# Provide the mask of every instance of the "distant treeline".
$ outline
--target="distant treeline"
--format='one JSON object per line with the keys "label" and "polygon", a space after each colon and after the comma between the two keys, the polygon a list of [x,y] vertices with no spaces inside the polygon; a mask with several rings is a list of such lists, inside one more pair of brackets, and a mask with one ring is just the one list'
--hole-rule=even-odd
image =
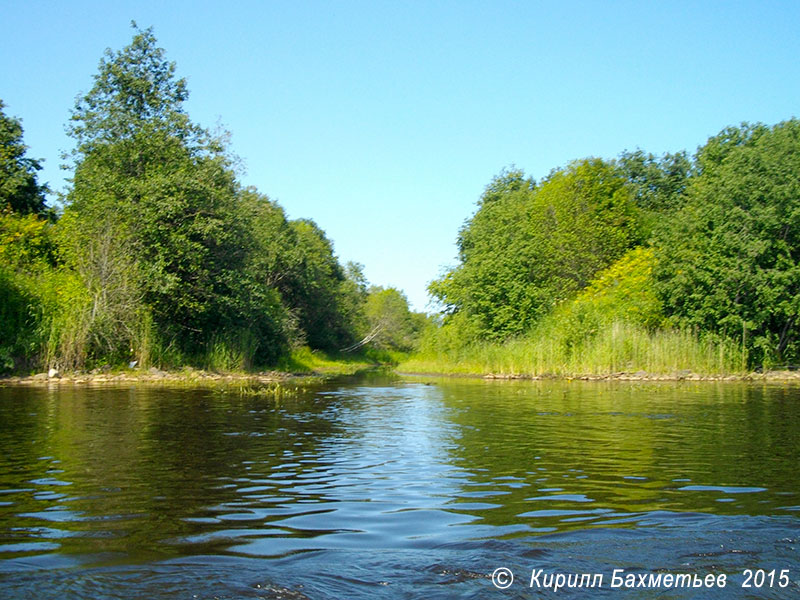
{"label": "distant treeline", "polygon": [[800,121],[793,119],[770,127],[759,124],[730,127],[708,140],[691,158],[686,152],[656,156],[641,151],[625,152],[614,160],[589,159],[576,161],[536,182],[517,169],[505,170],[488,185],[475,212],[458,234],[458,265],[430,285],[430,293],[443,305],[442,327],[425,333],[421,353],[409,367],[423,370],[570,374],[641,370],[662,372],[686,369],[719,373],[800,364]]}
{"label": "distant treeline", "polygon": [[59,212],[46,205],[47,188],[36,181],[41,162],[27,157],[20,120],[6,115],[0,100],[0,373],[46,368],[85,369],[105,364],[174,367],[189,364],[218,369],[247,368],[280,364],[294,349],[411,351],[427,318],[409,311],[405,296],[394,288],[369,287],[359,264],[340,264],[326,235],[312,220],[289,220],[280,206],[255,189],[240,186],[224,139],[193,123],[182,107],[188,96],[185,80],[178,77],[150,30],[135,27],[132,43],[121,51],[106,50],[90,91],[76,101],[67,128],[76,145],[70,155],[72,178]]}

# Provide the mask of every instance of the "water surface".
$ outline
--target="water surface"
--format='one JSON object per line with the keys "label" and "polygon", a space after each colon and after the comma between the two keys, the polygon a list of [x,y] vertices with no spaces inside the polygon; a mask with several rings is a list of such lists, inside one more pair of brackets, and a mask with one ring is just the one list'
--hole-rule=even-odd
{"label": "water surface", "polygon": [[[541,597],[792,598],[800,591],[800,389],[775,385],[691,383],[574,383],[399,379],[376,379],[325,386],[285,400],[153,387],[109,388],[0,388],[0,590],[6,598],[536,598]],[[611,589],[612,570],[640,573],[727,574],[726,589]],[[540,569],[545,573],[603,573],[603,588],[554,592],[529,587],[531,573]],[[744,569],[788,570],[788,587],[742,588]],[[499,567],[510,569],[516,580],[507,590],[495,589],[491,575]]]}

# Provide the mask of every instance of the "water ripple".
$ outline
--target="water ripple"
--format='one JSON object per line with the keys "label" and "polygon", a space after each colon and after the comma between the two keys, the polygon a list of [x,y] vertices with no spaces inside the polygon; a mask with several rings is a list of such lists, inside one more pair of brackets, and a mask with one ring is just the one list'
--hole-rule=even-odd
{"label": "water ripple", "polygon": [[649,572],[728,572],[776,565],[798,571],[800,460],[800,394],[778,389],[738,386],[623,385],[450,381],[429,385],[402,381],[332,386],[280,404],[265,398],[227,397],[194,390],[114,389],[0,390],[0,544],[0,581],[6,597],[75,598],[179,597],[254,598],[483,598],[495,593],[489,575],[501,565],[522,577],[536,568],[574,572],[608,572],[617,566]]}

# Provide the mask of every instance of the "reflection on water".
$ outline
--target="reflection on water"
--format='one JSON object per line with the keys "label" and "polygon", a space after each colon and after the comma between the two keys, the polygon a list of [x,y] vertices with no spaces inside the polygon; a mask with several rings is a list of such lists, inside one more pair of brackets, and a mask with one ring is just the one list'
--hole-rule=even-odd
{"label": "reflection on water", "polygon": [[[0,387],[0,588],[8,598],[133,597],[261,598],[486,597],[490,594],[536,598],[542,591],[527,588],[532,569],[569,573],[605,573],[607,582],[613,569],[652,573],[727,573],[733,583],[725,590],[705,591],[701,597],[790,597],[800,589],[800,474],[800,389],[756,385],[510,382],[396,379],[330,386],[289,401],[222,395],[203,390],[43,388]],[[790,569],[790,587],[761,589],[748,596],[740,586],[745,569]],[[501,565],[510,569],[518,579],[505,593],[494,589],[489,575]],[[591,592],[591,596],[651,597],[654,591],[606,589]],[[693,597],[694,590],[661,590],[661,597]]]}

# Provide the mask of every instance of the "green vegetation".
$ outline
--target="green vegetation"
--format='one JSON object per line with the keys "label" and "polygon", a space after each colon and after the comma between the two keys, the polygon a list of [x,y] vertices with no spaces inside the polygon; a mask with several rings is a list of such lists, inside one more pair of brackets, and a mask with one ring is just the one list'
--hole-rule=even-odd
{"label": "green vegetation", "polygon": [[714,330],[724,337],[737,340],[746,347],[753,365],[779,365],[799,362],[798,333],[800,302],[800,121],[792,120],[770,128],[760,125],[728,129],[710,140],[697,154],[696,173],[689,183],[684,207],[672,216],[670,226],[659,231],[655,244],[658,259],[654,274],[657,292],[668,315],[699,330]]}
{"label": "green vegetation", "polygon": [[41,213],[45,211],[45,195],[48,189],[37,182],[36,172],[41,170],[41,161],[26,157],[27,148],[23,143],[23,129],[20,120],[5,115],[4,111],[5,103],[0,100],[0,155],[0,207],[6,206],[11,210],[22,214]]}
{"label": "green vegetation", "polygon": [[374,286],[369,291],[366,301],[365,312],[370,331],[370,346],[378,350],[385,351],[410,352],[416,348],[419,337],[429,321],[422,313],[414,313],[409,310],[407,299],[403,293],[393,288],[385,288]]}
{"label": "green vegetation", "polygon": [[479,202],[479,210],[460,232],[458,242],[460,264],[443,278],[430,284],[431,293],[444,305],[447,314],[457,314],[467,335],[494,340],[501,340],[524,332],[555,307],[585,286],[594,273],[607,266],[640,240],[641,232],[631,192],[621,174],[609,163],[593,159],[574,163],[565,169],[553,172],[538,186],[519,171],[504,172],[490,184]]}
{"label": "green vegetation", "polygon": [[504,170],[487,185],[474,214],[458,233],[458,264],[429,285],[442,310],[436,319],[411,311],[401,291],[369,285],[359,264],[341,265],[325,232],[309,219],[289,220],[281,206],[259,191],[239,184],[224,136],[215,135],[192,121],[184,110],[188,89],[150,31],[135,27],[132,43],[121,51],[106,50],[90,91],[77,99],[67,128],[76,145],[71,154],[73,176],[60,213],[46,207],[47,186],[37,183],[38,160],[27,157],[20,120],[0,113],[0,373],[41,369],[84,370],[104,365],[242,371],[276,367],[291,371],[355,370],[370,362],[399,363],[404,370],[529,375],[609,374],[619,372],[673,373],[684,370],[720,374],[772,368],[800,363],[800,121],[730,127],[711,139],[692,156],[685,152],[655,156],[636,149],[611,160],[592,158],[574,161],[537,182],[517,169]]}
{"label": "green vegetation", "polygon": [[800,122],[794,119],[771,127],[745,124],[727,129],[709,140],[691,160],[685,152],[658,157],[639,151],[623,153],[617,161],[583,160],[553,172],[539,185],[519,171],[505,171],[487,186],[475,214],[458,234],[459,264],[430,285],[431,294],[443,304],[439,326],[425,331],[419,352],[399,367],[406,371],[527,375],[613,374],[620,371],[671,374],[686,370],[710,374],[743,373],[751,369],[768,369],[800,363],[798,316],[800,309],[800,203]]}
{"label": "green vegetation", "polygon": [[[185,79],[177,78],[175,64],[167,61],[151,30],[135,27],[132,43],[121,51],[106,50],[90,91],[77,100],[67,129],[76,144],[71,153],[73,176],[60,216],[45,207],[46,188],[35,181],[41,162],[26,157],[20,121],[0,113],[0,373],[38,369],[83,370],[105,365],[174,368],[189,365],[217,371],[239,371],[280,365],[289,370],[344,370],[413,347],[420,316],[411,314],[404,296],[395,290],[392,304],[372,300],[387,291],[369,290],[359,265],[341,266],[325,233],[311,219],[288,220],[282,208],[260,192],[239,185],[224,140],[191,121],[183,106],[188,96]],[[358,350],[358,358],[324,359],[321,350],[334,357],[344,349]]]}
{"label": "green vegetation", "polygon": [[622,372],[657,374],[672,374],[689,369],[701,373],[724,374],[741,372],[745,366],[742,348],[734,342],[712,334],[699,335],[687,329],[667,328],[660,302],[653,290],[652,270],[655,261],[652,248],[636,247],[599,274],[592,282],[571,300],[560,305],[542,319],[526,334],[508,339],[501,343],[478,339],[467,345],[446,325],[438,329],[429,329],[422,341],[422,350],[399,366],[403,371],[478,374],[489,373],[504,376],[532,375],[541,376],[606,375]]}

